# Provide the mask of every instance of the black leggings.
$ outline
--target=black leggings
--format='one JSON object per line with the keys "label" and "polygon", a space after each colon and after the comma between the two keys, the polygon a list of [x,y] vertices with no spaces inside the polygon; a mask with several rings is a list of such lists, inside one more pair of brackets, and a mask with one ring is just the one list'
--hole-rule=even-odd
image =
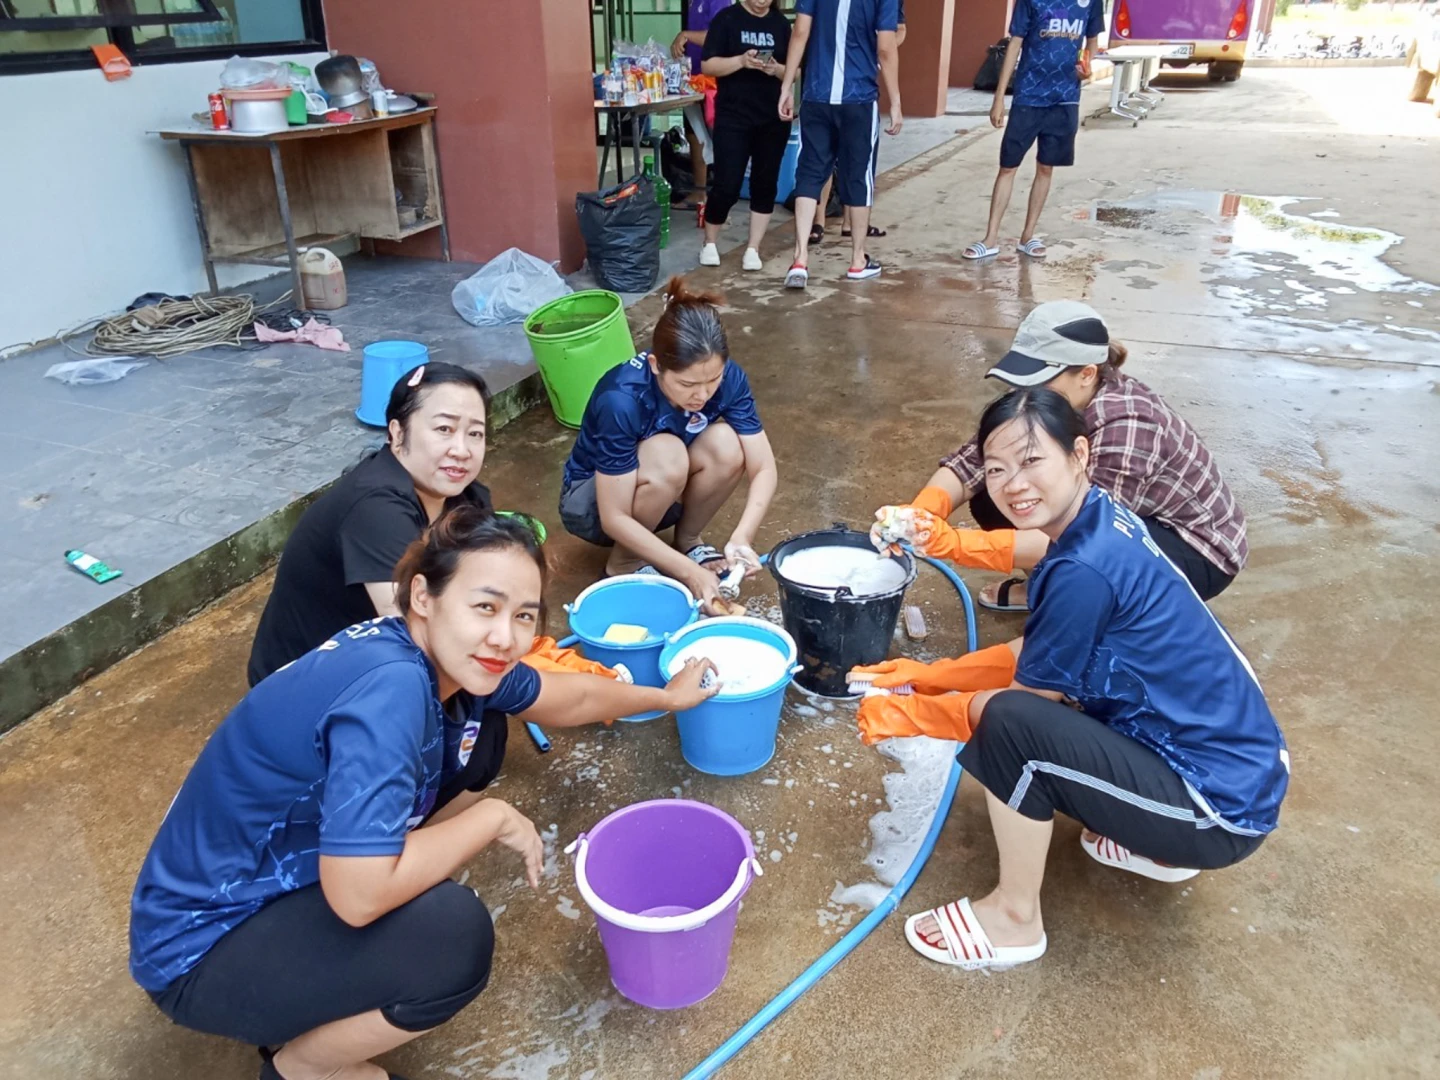
{"label": "black leggings", "polygon": [[[1234,579],[1219,568],[1207,557],[1187,543],[1171,526],[1154,517],[1143,517],[1152,538],[1160,549],[1188,580],[1202,600],[1207,601],[1223,592]],[[970,513],[976,524],[983,530],[1011,529],[1015,527],[995,505],[985,489],[981,486],[969,502]]]}
{"label": "black leggings", "polygon": [[[261,1046],[277,1046],[324,1024],[379,1009],[389,1023],[405,1031],[425,1031],[447,1021],[483,991],[488,980],[494,946],[493,926],[487,909],[473,889],[445,880],[367,926],[352,928],[332,911],[318,883],[277,897],[224,935],[195,966],[162,991],[150,993],[156,1004],[175,1024]],[[438,792],[437,811],[464,791],[481,791],[492,782],[503,762],[509,720],[505,714],[487,709],[468,763]]]}
{"label": "black leggings", "polygon": [[780,170],[791,129],[789,122],[776,120],[738,121],[718,115],[713,133],[714,161],[710,175],[712,188],[706,202],[705,217],[707,222],[719,225],[726,223],[730,211],[739,198],[747,161],[750,165],[749,194],[750,212],[769,215],[774,210]]}
{"label": "black leggings", "polygon": [[1076,709],[1025,691],[1013,690],[998,694],[987,703],[982,718],[958,757],[960,764],[992,794],[1027,818],[1048,822],[1057,811],[1081,822],[1084,826],[1145,857],[1183,868],[1216,869],[1232,865],[1256,851],[1264,837],[1239,835],[1211,822],[1196,806],[1183,781],[1157,753]]}

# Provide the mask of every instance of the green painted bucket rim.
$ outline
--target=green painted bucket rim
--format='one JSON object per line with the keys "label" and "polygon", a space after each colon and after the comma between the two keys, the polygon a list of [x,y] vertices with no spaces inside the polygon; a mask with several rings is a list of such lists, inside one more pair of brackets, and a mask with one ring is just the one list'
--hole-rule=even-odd
{"label": "green painted bucket rim", "polygon": [[620,295],[608,290],[595,289],[578,291],[549,302],[534,310],[526,319],[523,325],[526,336],[546,342],[560,342],[594,333],[594,322],[580,329],[558,334],[549,334],[535,331],[534,326],[556,309],[567,307],[577,301],[592,298],[606,298],[613,303],[612,310],[601,315],[597,322],[619,313],[623,318],[624,302]]}

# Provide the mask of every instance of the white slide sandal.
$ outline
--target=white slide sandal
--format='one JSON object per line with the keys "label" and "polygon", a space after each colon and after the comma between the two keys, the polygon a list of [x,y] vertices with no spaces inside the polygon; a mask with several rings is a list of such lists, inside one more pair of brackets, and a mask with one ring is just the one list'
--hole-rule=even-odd
{"label": "white slide sandal", "polygon": [[[904,926],[906,939],[920,955],[935,962],[968,970],[1002,970],[1039,959],[1047,949],[1047,937],[1043,935],[1038,943],[1030,946],[1002,947],[993,945],[974,913],[968,897],[937,908],[911,916]],[[918,932],[917,925],[926,916],[934,917],[947,948],[941,950],[928,943]]]}
{"label": "white slide sandal", "polygon": [[1081,846],[1091,858],[1106,866],[1128,871],[1158,881],[1168,883],[1179,883],[1195,877],[1201,872],[1197,869],[1166,866],[1139,855],[1105,837],[1097,835],[1093,842],[1086,839],[1086,834],[1081,832]]}

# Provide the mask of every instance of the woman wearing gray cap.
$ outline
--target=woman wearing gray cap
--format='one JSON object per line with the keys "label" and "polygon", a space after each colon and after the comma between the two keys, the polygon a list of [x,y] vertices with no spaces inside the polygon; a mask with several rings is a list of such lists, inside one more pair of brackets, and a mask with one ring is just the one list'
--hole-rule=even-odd
{"label": "woman wearing gray cap", "polygon": [[[1128,351],[1110,336],[1103,318],[1090,306],[1072,300],[1041,303],[1022,321],[1010,350],[987,374],[1014,387],[1046,386],[1062,394],[1082,417],[1091,448],[1089,474],[1092,481],[1145,521],[1153,540],[1206,601],[1222,592],[1244,566],[1248,553],[1244,515],[1199,434],[1151,388],[1120,371]],[[947,457],[909,507],[945,520],[960,503],[968,501],[973,519],[982,531],[933,529],[934,550],[925,553],[973,566],[1004,571],[1031,569],[1045,554],[1049,541],[1040,531],[1015,527],[986,494],[981,450],[973,439]],[[1024,580],[1014,576],[979,594],[982,606],[1001,611],[1027,611]],[[900,508],[886,507],[877,512],[878,528]]]}

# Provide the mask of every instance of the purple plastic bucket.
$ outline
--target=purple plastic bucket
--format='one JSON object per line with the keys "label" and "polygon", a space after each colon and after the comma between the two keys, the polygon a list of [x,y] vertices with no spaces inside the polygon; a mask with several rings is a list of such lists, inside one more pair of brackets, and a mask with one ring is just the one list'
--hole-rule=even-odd
{"label": "purple plastic bucket", "polygon": [[714,992],[725,978],[740,902],[754,877],[762,874],[748,832],[728,814],[701,802],[667,799],[632,804],[609,815],[567,849],[575,853],[577,888],[596,916],[614,987],[630,1001],[655,1009],[676,1009],[696,1004]]}

